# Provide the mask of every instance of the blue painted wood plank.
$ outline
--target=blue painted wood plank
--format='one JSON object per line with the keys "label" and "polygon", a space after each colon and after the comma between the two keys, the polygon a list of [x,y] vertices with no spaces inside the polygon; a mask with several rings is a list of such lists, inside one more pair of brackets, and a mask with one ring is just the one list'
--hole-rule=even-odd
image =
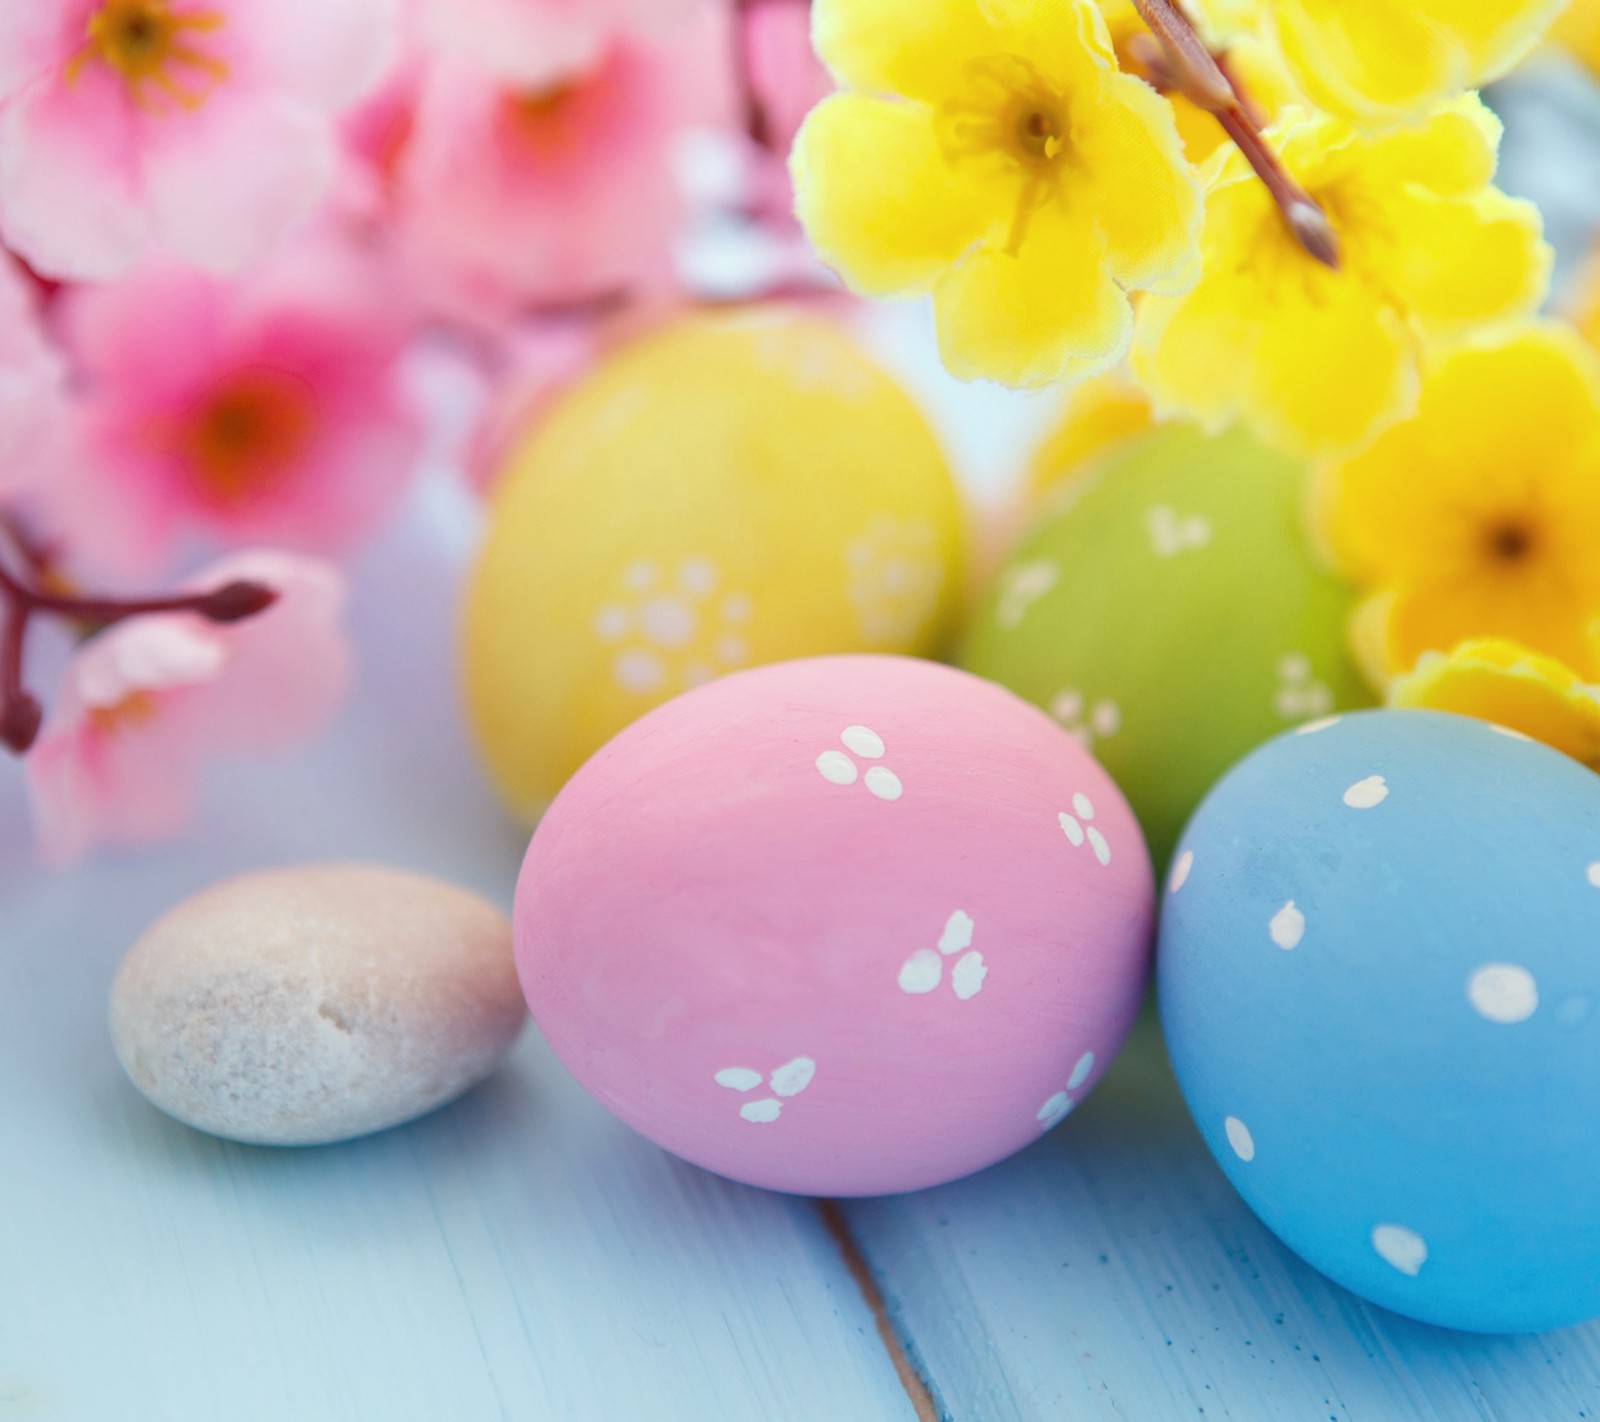
{"label": "blue painted wood plank", "polygon": [[1221,1418],[1307,1422],[1524,1422],[1600,1417],[1600,1324],[1537,1337],[1493,1338],[1437,1330],[1370,1307],[1308,1268],[1254,1219],[1206,1153],[1171,1080],[1153,1018],[1147,1015],[1103,1084],[1057,1131],[1009,1162],[950,1186],[896,1199],[852,1202],[846,1214],[911,1354],[946,1417],[996,1422],[1103,1418],[1158,1422]]}
{"label": "blue painted wood plank", "polygon": [[615,1122],[569,1079],[530,1029],[506,1071],[458,1103],[416,1124],[343,1146],[277,1151],[218,1142],[160,1116],[120,1076],[104,1025],[106,988],[121,950],[166,905],[221,875],[263,863],[329,856],[376,858],[442,873],[508,901],[522,845],[483,790],[456,722],[451,657],[456,578],[430,531],[397,532],[359,571],[354,612],[364,664],[356,705],[307,756],[222,774],[195,833],[176,846],[52,876],[29,867],[19,798],[8,784],[0,815],[0,1417],[89,1422],[432,1422],[508,1418],[523,1422],[614,1422],[618,1419],[913,1419],[914,1413],[855,1284],[812,1203],[740,1188],[673,1160]]}

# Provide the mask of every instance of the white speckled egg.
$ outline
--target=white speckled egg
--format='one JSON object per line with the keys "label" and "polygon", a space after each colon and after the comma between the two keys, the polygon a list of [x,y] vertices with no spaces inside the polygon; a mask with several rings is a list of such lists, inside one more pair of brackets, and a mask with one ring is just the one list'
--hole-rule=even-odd
{"label": "white speckled egg", "polygon": [[110,992],[110,1026],[117,1056],[134,1085],[158,1108],[200,1130],[246,1142],[277,1145],[318,1144],[355,1137],[406,1121],[454,1098],[496,1069],[518,1035],[526,1016],[512,960],[510,926],[499,910],[470,892],[432,878],[379,866],[335,864],[265,870],[224,881],[178,904],[143,934],[124,958]]}

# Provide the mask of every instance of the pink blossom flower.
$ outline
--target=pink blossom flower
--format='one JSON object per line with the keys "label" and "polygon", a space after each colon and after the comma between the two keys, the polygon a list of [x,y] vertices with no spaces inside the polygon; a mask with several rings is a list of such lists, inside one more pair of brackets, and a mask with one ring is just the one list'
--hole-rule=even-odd
{"label": "pink blossom flower", "polygon": [[664,41],[706,8],[708,0],[429,0],[423,13],[425,33],[432,42],[523,88],[544,87],[574,71],[593,68],[612,41]]}
{"label": "pink blossom flower", "polygon": [[690,126],[724,120],[729,108],[726,16],[710,12],[671,43],[654,47],[620,41],[607,49],[594,68],[536,88],[517,87],[464,59],[436,57],[422,78],[408,138],[394,165],[403,239],[436,310],[489,319],[529,307],[565,303],[624,288],[636,293],[666,285],[672,278],[672,244],[680,216],[680,197],[668,155],[677,136]]}
{"label": "pink blossom flower", "polygon": [[792,220],[793,198],[787,171],[787,156],[806,113],[833,90],[832,79],[814,52],[810,39],[810,6],[793,0],[756,0],[742,11],[743,41],[749,81],[766,128],[764,151],[756,155],[753,206],[767,220]]}
{"label": "pink blossom flower", "polygon": [[112,285],[74,290],[62,297],[63,336],[82,376],[72,466],[57,482],[56,516],[78,568],[97,582],[116,574],[146,577],[157,571],[185,534],[231,545],[267,543],[318,553],[342,553],[374,526],[404,492],[420,446],[419,429],[399,396],[394,368],[409,325],[404,303],[396,301],[382,267],[330,241],[298,245],[236,285],[171,264],[145,267]]}
{"label": "pink blossom flower", "polygon": [[192,585],[199,591],[239,578],[263,581],[279,594],[272,606],[245,621],[218,625],[192,613],[163,613],[132,618],[96,635],[76,650],[44,728],[23,765],[41,851],[48,863],[62,864],[80,857],[96,844],[137,845],[177,834],[191,817],[202,765],[217,754],[279,754],[311,736],[328,720],[344,695],[351,670],[339,619],[344,590],[336,570],[319,562],[276,552],[237,554],[206,570]]}
{"label": "pink blossom flower", "polygon": [[395,0],[6,0],[0,11],[0,229],[8,243],[42,272],[77,278],[113,277],[153,247],[212,270],[237,270],[267,249],[292,220],[308,211],[332,173],[335,152],[329,112],[353,99],[379,72],[392,42]]}
{"label": "pink blossom flower", "polygon": [[0,251],[0,492],[12,492],[44,478],[53,468],[65,415],[63,362],[45,338],[38,319],[35,290],[23,271],[4,253]]}

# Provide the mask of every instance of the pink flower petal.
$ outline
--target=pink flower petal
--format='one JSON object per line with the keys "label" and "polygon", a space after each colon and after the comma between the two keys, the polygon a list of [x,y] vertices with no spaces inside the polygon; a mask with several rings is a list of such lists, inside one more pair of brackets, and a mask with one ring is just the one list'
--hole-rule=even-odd
{"label": "pink flower petal", "polygon": [[86,18],[99,0],[73,0],[69,3],[53,3],[49,0],[23,0],[19,3],[0,4],[0,101],[31,80],[59,67],[77,50],[83,40]]}
{"label": "pink flower petal", "polygon": [[0,251],[0,492],[10,492],[43,479],[54,464],[66,417],[63,362],[46,341],[38,321],[33,290],[13,261]]}
{"label": "pink flower petal", "polygon": [[191,614],[163,614],[128,620],[101,633],[79,649],[67,669],[43,733],[23,765],[42,853],[49,862],[62,863],[81,856],[98,843],[133,845],[176,834],[191,816],[197,775],[207,758],[221,753],[281,751],[323,726],[349,685],[349,656],[339,624],[343,584],[330,566],[281,554],[257,552],[222,561],[195,579],[196,589],[210,589],[239,577],[268,582],[281,596],[270,608],[245,622],[218,626]]}
{"label": "pink flower petal", "polygon": [[0,110],[0,237],[40,272],[72,279],[106,278],[122,270],[139,255],[151,233],[138,178],[135,128],[121,83],[103,66],[87,65],[69,88],[54,71],[32,81]]}
{"label": "pink flower petal", "polygon": [[147,118],[142,131],[145,182],[158,233],[169,250],[205,269],[218,272],[234,272],[267,253],[294,220],[308,213],[328,184],[336,165],[330,123],[305,101],[272,92],[246,92],[225,83],[193,111]]}
{"label": "pink flower petal", "polygon": [[326,110],[344,107],[378,81],[394,57],[398,44],[400,9],[396,0],[229,0],[228,26],[236,32],[233,41],[250,55],[252,78],[258,83],[294,95]]}
{"label": "pink flower petal", "polygon": [[223,629],[230,652],[225,670],[196,697],[190,710],[214,736],[217,747],[254,753],[278,753],[308,738],[328,721],[346,694],[352,674],[349,650],[341,625],[345,595],[343,580],[332,566],[316,559],[260,550],[234,555],[207,568],[190,585],[200,591],[240,578],[266,582],[280,597],[266,612]]}

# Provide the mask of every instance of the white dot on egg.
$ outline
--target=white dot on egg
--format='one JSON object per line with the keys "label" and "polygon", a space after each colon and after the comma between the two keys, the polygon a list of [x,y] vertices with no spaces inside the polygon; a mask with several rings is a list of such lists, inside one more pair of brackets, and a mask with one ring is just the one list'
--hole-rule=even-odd
{"label": "white dot on egg", "polygon": [[616,641],[625,635],[629,628],[631,619],[626,608],[615,604],[607,604],[597,611],[594,622],[596,634],[604,641]]}
{"label": "white dot on egg", "polygon": [[941,935],[938,945],[939,953],[947,955],[961,951],[972,945],[975,922],[967,913],[958,909],[949,916]]}
{"label": "white dot on egg", "polygon": [[980,952],[975,951],[964,954],[956,963],[951,974],[952,988],[957,998],[964,1001],[974,996],[982,987],[988,971]]}
{"label": "white dot on egg", "polygon": [[942,978],[942,961],[940,955],[932,949],[922,948],[914,951],[907,959],[901,968],[898,977],[898,985],[903,992],[912,995],[926,994],[937,988]]}
{"label": "white dot on egg", "polygon": [[1194,853],[1186,849],[1178,857],[1174,863],[1169,878],[1169,893],[1176,894],[1187,881],[1194,863]]}
{"label": "white dot on egg", "polygon": [[1586,872],[1586,876],[1589,883],[1592,887],[1600,888],[1600,860],[1589,865]]}
{"label": "white dot on egg", "polygon": [[816,1071],[816,1061],[808,1057],[802,1056],[795,1058],[774,1070],[769,1077],[770,1088],[778,1097],[792,1097],[805,1090],[812,1080]]}
{"label": "white dot on egg", "polygon": [[688,642],[696,630],[696,615],[689,605],[674,598],[656,597],[648,600],[640,607],[639,618],[642,631],[647,638],[658,646],[670,649],[680,648]]}
{"label": "white dot on egg", "polygon": [[743,639],[736,636],[727,635],[717,639],[716,652],[719,659],[727,665],[740,665],[748,659],[748,648]]}
{"label": "white dot on egg", "polygon": [[881,737],[869,728],[858,725],[853,725],[846,728],[840,735],[841,742],[853,753],[867,759],[877,759],[885,754],[885,745]]}
{"label": "white dot on egg", "polygon": [[619,654],[613,661],[612,667],[615,680],[625,690],[640,694],[646,694],[657,690],[663,685],[665,678],[665,668],[659,659],[649,652],[637,649],[630,649]]}
{"label": "white dot on egg", "polygon": [[754,1123],[770,1123],[778,1120],[781,1110],[781,1102],[773,1098],[763,1098],[763,1099],[746,1103],[740,1107],[739,1115],[745,1120]]}
{"label": "white dot on egg", "polygon": [[1468,979],[1467,994],[1476,1011],[1489,1021],[1504,1024],[1520,1023],[1532,1016],[1538,1005],[1537,985],[1531,973],[1520,965],[1493,963],[1479,967]]}
{"label": "white dot on egg", "polygon": [[1277,947],[1286,951],[1295,949],[1303,939],[1306,923],[1304,915],[1298,908],[1295,901],[1290,899],[1274,914],[1269,923],[1269,932],[1272,940]]}
{"label": "white dot on egg", "polygon": [[1244,1122],[1237,1117],[1229,1115],[1225,1120],[1224,1125],[1226,1137],[1236,1156],[1243,1162],[1248,1163],[1254,1160],[1256,1149],[1252,1134]]}
{"label": "white dot on egg", "polygon": [[1081,792],[1076,792],[1071,799],[1075,813],[1080,820],[1091,820],[1094,816],[1094,807],[1089,797]]}
{"label": "white dot on egg", "polygon": [[1513,728],[1489,722],[1488,729],[1496,733],[1506,737],[1526,742],[1532,741],[1533,738],[1525,733]]}
{"label": "white dot on egg", "polygon": [[701,557],[691,557],[682,563],[679,570],[679,583],[684,590],[695,596],[706,596],[716,585],[716,572],[709,560]]}
{"label": "white dot on egg", "polygon": [[746,594],[731,594],[722,602],[722,617],[730,623],[741,623],[749,619],[751,612],[751,600]]}
{"label": "white dot on egg", "polygon": [[1361,810],[1371,809],[1382,803],[1387,797],[1389,793],[1385,778],[1381,775],[1371,775],[1351,785],[1343,794],[1343,803],[1348,807]]}
{"label": "white dot on egg", "polygon": [[1081,846],[1084,841],[1084,833],[1081,825],[1075,817],[1062,811],[1058,816],[1060,826],[1071,844],[1075,847]]}
{"label": "white dot on egg", "polygon": [[752,1069],[740,1067],[729,1067],[716,1072],[714,1079],[719,1086],[742,1092],[750,1090],[762,1083],[762,1074]]}
{"label": "white dot on egg", "polygon": [[827,750],[817,757],[816,767],[824,779],[835,785],[848,785],[854,783],[858,776],[858,770],[853,760],[842,752],[835,750]]}
{"label": "white dot on egg", "polygon": [[1065,1091],[1060,1091],[1051,1096],[1040,1108],[1035,1118],[1046,1125],[1053,1125],[1069,1113],[1073,1104],[1072,1100]]}
{"label": "white dot on egg", "polygon": [[1108,842],[1100,830],[1096,827],[1091,826],[1087,831],[1087,837],[1096,859],[1103,866],[1108,866],[1111,858],[1111,850]]}
{"label": "white dot on egg", "polygon": [[1337,724],[1343,717],[1335,715],[1325,717],[1308,722],[1296,728],[1294,734],[1301,735],[1314,734],[1328,729]]}
{"label": "white dot on egg", "polygon": [[643,591],[654,583],[655,573],[653,565],[647,561],[638,561],[629,565],[623,575],[624,586],[633,591]]}
{"label": "white dot on egg", "polygon": [[1076,1063],[1067,1083],[1069,1090],[1078,1090],[1092,1073],[1095,1065],[1096,1058],[1093,1050],[1084,1053]]}
{"label": "white dot on egg", "polygon": [[873,795],[882,800],[891,801],[898,800],[903,792],[903,787],[898,777],[888,768],[881,766],[873,766],[867,772],[865,778],[866,787]]}
{"label": "white dot on egg", "polygon": [[1385,1223],[1377,1225],[1371,1232],[1371,1241],[1375,1252],[1387,1263],[1401,1273],[1415,1278],[1428,1258],[1428,1251],[1425,1241],[1414,1231],[1403,1226]]}

